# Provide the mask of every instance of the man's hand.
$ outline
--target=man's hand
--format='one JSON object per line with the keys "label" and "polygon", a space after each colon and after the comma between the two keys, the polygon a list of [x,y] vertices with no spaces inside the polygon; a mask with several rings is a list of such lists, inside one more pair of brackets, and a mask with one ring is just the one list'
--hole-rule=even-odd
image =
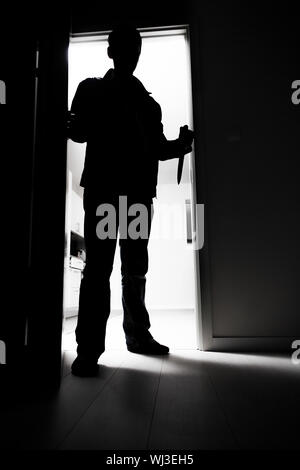
{"label": "man's hand", "polygon": [[78,116],[74,113],[68,110],[67,114],[66,125],[66,129],[67,137],[72,139],[74,142],[83,143],[87,141],[87,132],[85,131],[85,127]]}
{"label": "man's hand", "polygon": [[163,133],[162,135],[163,139],[162,138],[161,152],[160,150],[159,160],[164,161],[175,158],[180,158],[192,151],[192,144],[194,137],[194,132],[189,129],[187,125],[180,127],[180,132],[178,138],[174,140],[167,140]]}
{"label": "man's hand", "polygon": [[67,131],[68,136],[73,127],[76,120],[75,114],[70,111],[68,111],[67,114],[66,126],[67,130]]}
{"label": "man's hand", "polygon": [[180,131],[178,140],[181,145],[182,145],[183,150],[183,154],[191,153],[192,149],[192,144],[194,137],[194,133],[193,131],[189,129],[187,125],[185,125],[180,127]]}

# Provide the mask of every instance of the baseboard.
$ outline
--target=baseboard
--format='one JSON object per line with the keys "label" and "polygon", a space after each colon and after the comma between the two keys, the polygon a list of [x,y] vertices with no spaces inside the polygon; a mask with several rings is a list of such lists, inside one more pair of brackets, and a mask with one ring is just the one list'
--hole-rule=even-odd
{"label": "baseboard", "polygon": [[208,351],[229,352],[284,352],[292,354],[293,351],[292,346],[293,341],[298,338],[292,337],[224,337],[214,337],[205,345],[204,350]]}

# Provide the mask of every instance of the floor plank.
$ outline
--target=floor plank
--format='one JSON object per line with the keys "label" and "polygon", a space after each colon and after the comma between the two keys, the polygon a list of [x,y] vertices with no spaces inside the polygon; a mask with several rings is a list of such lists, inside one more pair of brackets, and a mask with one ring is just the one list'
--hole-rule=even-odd
{"label": "floor plank", "polygon": [[[110,380],[122,362],[123,358],[119,353],[111,352],[105,352],[101,358],[101,367],[99,377],[81,379],[68,374],[63,380],[59,390],[53,397],[38,397],[30,402],[25,402],[16,403],[13,409],[8,411],[6,419],[5,448],[28,449],[55,449],[66,436],[73,428]],[[2,419],[6,418],[2,415]]]}
{"label": "floor plank", "polygon": [[99,449],[145,449],[147,442],[157,390],[159,384],[162,360],[160,357],[148,357],[128,353],[125,361],[105,387],[67,438],[61,445],[59,449],[78,449],[82,450]]}
{"label": "floor plank", "polygon": [[16,385],[8,404],[1,402],[1,448],[17,450],[24,449],[175,449],[299,449],[298,430],[300,414],[300,365],[292,364],[291,358],[273,354],[261,354],[202,352],[196,350],[193,338],[194,318],[191,312],[165,312],[152,314],[152,332],[157,339],[171,347],[169,358],[141,356],[129,353],[126,349],[121,315],[114,315],[109,319],[106,352],[100,357],[100,377],[83,379],[70,375],[70,368],[75,355],[76,346],[73,328],[77,321],[71,324],[65,339],[66,348],[62,371],[63,378],[60,388],[55,395],[42,396],[37,370],[37,388],[32,395],[26,396],[23,392],[27,387],[19,377],[14,378]]}
{"label": "floor plank", "polygon": [[298,428],[300,414],[300,368],[292,364],[289,357],[283,357],[276,355],[205,353],[205,367],[210,375],[218,394],[229,423],[241,449],[299,449]]}
{"label": "floor plank", "polygon": [[199,351],[179,351],[165,360],[163,365],[162,374],[149,444],[149,449],[234,449],[236,446],[231,432],[209,379],[206,374],[201,363],[204,354]]}

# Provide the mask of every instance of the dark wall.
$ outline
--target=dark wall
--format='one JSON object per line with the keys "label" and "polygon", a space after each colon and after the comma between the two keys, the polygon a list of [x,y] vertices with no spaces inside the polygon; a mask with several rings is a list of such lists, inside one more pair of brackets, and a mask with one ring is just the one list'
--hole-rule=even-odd
{"label": "dark wall", "polygon": [[[30,213],[32,179],[33,145],[34,92],[35,70],[35,57],[36,41],[31,22],[27,23],[28,31],[17,16],[4,8],[1,15],[2,19],[0,43],[0,79],[6,83],[6,104],[0,106],[1,124],[0,128],[1,154],[1,194],[2,272],[4,280],[2,287],[2,304],[0,320],[0,339],[6,342],[7,350],[7,363],[17,363],[22,356],[25,337],[25,321],[27,313],[29,279],[28,272],[29,263]],[[18,31],[19,35],[11,32]]]}
{"label": "dark wall", "polygon": [[175,25],[187,23],[191,16],[190,12],[194,2],[192,1],[184,2],[180,2],[168,0],[162,1],[155,0],[146,2],[137,1],[125,2],[120,1],[110,2],[96,2],[88,1],[83,4],[73,2],[71,7],[72,15],[72,30],[74,33],[99,31],[103,30],[110,29],[115,25],[123,21],[130,21],[138,27],[151,27],[167,25]]}

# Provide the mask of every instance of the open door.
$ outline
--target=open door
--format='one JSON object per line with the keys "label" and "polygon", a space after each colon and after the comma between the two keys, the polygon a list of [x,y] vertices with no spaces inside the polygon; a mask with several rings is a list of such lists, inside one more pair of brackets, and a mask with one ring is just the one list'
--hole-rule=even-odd
{"label": "open door", "polygon": [[5,4],[1,6],[0,97],[0,120],[2,180],[1,184],[2,204],[2,241],[1,260],[5,281],[2,298],[3,306],[0,321],[0,380],[4,374],[6,379],[1,383],[1,392],[5,387],[9,398],[13,390],[19,391],[19,383],[23,384],[22,393],[32,384],[38,390],[45,383],[51,385],[60,382],[60,353],[64,235],[65,164],[65,118],[67,107],[67,51],[69,36],[69,13],[62,10],[58,12],[52,7],[36,6],[33,13],[28,5],[16,7]]}
{"label": "open door", "polygon": [[66,122],[68,87],[68,68],[67,55],[69,39],[70,21],[69,12],[54,12],[41,22],[36,59],[35,114],[34,156],[32,172],[31,215],[29,252],[30,300],[25,341],[28,349],[30,369],[38,371],[49,385],[54,385],[60,382],[61,356],[61,340],[63,297],[63,278],[65,207],[66,175]]}

